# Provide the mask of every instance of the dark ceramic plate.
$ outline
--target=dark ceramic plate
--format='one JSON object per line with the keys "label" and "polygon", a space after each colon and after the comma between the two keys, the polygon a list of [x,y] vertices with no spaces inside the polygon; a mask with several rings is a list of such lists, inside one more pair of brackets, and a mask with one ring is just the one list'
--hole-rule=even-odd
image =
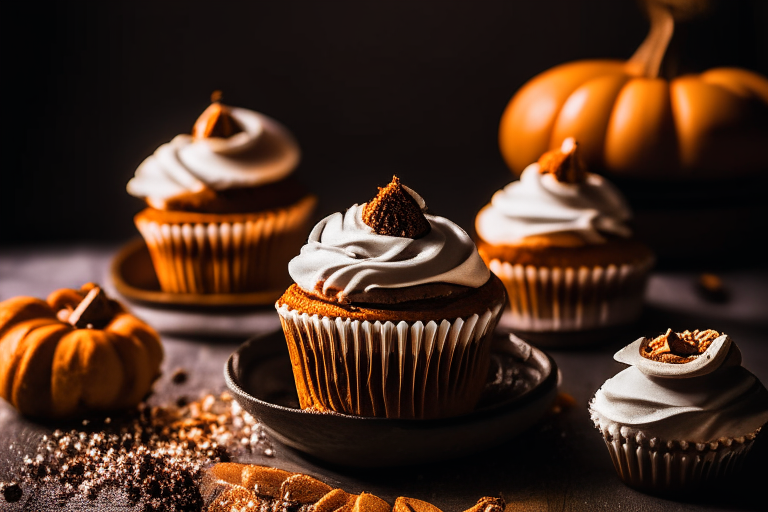
{"label": "dark ceramic plate", "polygon": [[227,385],[242,408],[260,420],[270,434],[280,442],[324,461],[347,466],[376,467],[419,464],[463,456],[492,446],[514,437],[532,426],[547,412],[557,394],[558,372],[555,362],[550,356],[512,335],[496,335],[492,351],[492,367],[481,402],[473,413],[450,418],[422,420],[360,417],[331,413],[312,413],[299,409],[288,352],[282,331],[249,340],[231,355],[225,366],[225,377]]}
{"label": "dark ceramic plate", "polygon": [[137,238],[123,246],[113,260],[110,272],[115,289],[122,295],[131,300],[157,305],[188,306],[207,308],[216,308],[272,305],[283,293],[285,289],[240,293],[219,294],[171,293],[162,291],[152,263],[148,249],[143,239]]}

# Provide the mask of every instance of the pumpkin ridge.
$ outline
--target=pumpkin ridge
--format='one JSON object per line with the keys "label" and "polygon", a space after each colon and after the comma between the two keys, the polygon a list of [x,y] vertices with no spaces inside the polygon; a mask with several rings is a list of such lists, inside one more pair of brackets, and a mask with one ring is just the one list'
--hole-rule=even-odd
{"label": "pumpkin ridge", "polygon": [[46,302],[36,298],[23,296],[8,299],[0,303],[0,339],[15,325],[27,320],[40,317],[45,317],[56,318],[55,311],[50,308]]}
{"label": "pumpkin ridge", "polygon": [[42,318],[35,318],[23,322],[14,326],[5,333],[0,339],[0,396],[12,404],[12,400],[15,377],[25,350],[25,339],[33,330],[46,325],[51,325],[56,323],[56,319]]}
{"label": "pumpkin ridge", "polygon": [[[598,142],[587,149],[580,145],[579,149],[585,161],[599,162],[594,169],[601,169],[605,164],[605,141],[611,119],[615,108],[616,100],[631,79],[631,77],[621,74],[606,73],[592,78],[580,85],[569,95],[560,108],[553,123],[549,145],[557,148],[567,137],[572,137],[579,141],[584,137],[589,137],[589,133],[603,134],[597,138]],[[578,96],[583,95],[583,100]]]}
{"label": "pumpkin ridge", "polygon": [[77,331],[88,335],[86,339],[80,341],[78,355],[84,369],[82,385],[81,405],[91,408],[101,410],[110,409],[119,396],[124,380],[124,372],[117,353],[112,344],[115,335],[104,331],[89,329],[82,329]]}
{"label": "pumpkin ridge", "polygon": [[51,323],[34,329],[25,336],[17,351],[22,351],[14,377],[11,401],[22,414],[33,416],[43,416],[52,408],[51,392],[51,368],[56,348],[60,340],[71,328],[65,324],[59,323]]}
{"label": "pumpkin ridge", "polygon": [[51,391],[54,417],[65,417],[70,415],[78,409],[83,384],[82,380],[83,370],[79,361],[78,352],[79,335],[77,330],[73,330],[62,338],[59,343],[52,364],[52,372]]}
{"label": "pumpkin ridge", "polygon": [[680,143],[675,127],[675,112],[668,81],[660,78],[636,78],[627,82],[616,100],[613,113],[604,138],[605,147],[604,152],[606,166],[619,171],[638,174],[647,169],[668,171],[680,165],[677,159]]}
{"label": "pumpkin ridge", "polygon": [[[132,338],[138,341],[146,351],[150,367],[156,368],[158,373],[163,357],[163,350],[157,334],[149,325],[127,313],[118,313],[108,325],[105,329],[116,334]],[[157,375],[152,375],[153,380]]]}
{"label": "pumpkin ridge", "polygon": [[149,355],[140,341],[132,337],[114,334],[113,345],[121,362],[124,373],[123,381],[116,406],[121,408],[139,402],[143,398],[144,390],[151,385],[154,376],[150,375]]}
{"label": "pumpkin ridge", "polygon": [[[624,62],[610,59],[593,59],[561,64],[541,73],[522,86],[512,99],[502,114],[499,130],[499,143],[503,157],[512,170],[518,175],[527,165],[536,161],[541,154],[558,146],[563,140],[558,141],[554,146],[548,146],[555,120],[555,116],[559,114],[565,100],[588,79],[604,76],[624,73]],[[517,142],[513,148],[508,144],[508,140]],[[551,93],[555,98],[541,99]],[[542,118],[549,118],[545,123],[541,123]],[[542,109],[551,111],[542,113]]]}
{"label": "pumpkin ridge", "polygon": [[718,86],[732,93],[743,97],[748,100],[756,100],[768,104],[768,83],[758,74],[745,69],[733,68],[714,68],[704,72],[700,76],[701,80],[709,84]]}

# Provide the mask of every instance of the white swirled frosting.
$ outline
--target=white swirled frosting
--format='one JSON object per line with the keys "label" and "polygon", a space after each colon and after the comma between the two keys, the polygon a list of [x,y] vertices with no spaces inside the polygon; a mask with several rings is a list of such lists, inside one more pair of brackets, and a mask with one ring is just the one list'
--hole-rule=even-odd
{"label": "white swirled frosting", "polygon": [[256,112],[246,109],[230,107],[230,113],[244,130],[228,138],[211,138],[195,139],[190,135],[181,134],[160,147],[140,164],[127,186],[128,193],[146,200],[152,206],[162,210],[167,199],[183,194],[200,192],[206,188],[217,190],[257,186],[277,181],[289,175],[298,163],[300,156],[298,144],[288,130],[275,120]]}
{"label": "white swirled frosting", "polygon": [[688,378],[668,378],[646,375],[637,367],[631,366],[605,382],[595,396],[589,408],[604,422],[608,421],[635,428],[647,435],[667,440],[684,440],[690,442],[709,442],[724,438],[733,438],[752,433],[768,421],[768,392],[756,377],[730,357],[723,365],[709,374]]}
{"label": "white swirled frosting", "polygon": [[[289,264],[289,272],[294,281],[306,291],[344,297],[354,292],[370,291],[375,288],[400,288],[430,283],[447,283],[477,288],[486,283],[490,276],[490,272],[480,257],[473,242],[466,232],[449,220],[439,216],[425,215],[431,226],[430,232],[421,238],[415,239],[378,234],[362,220],[363,205],[355,204],[344,213],[335,213],[320,221],[311,232],[307,243]],[[420,198],[409,190],[419,203]]]}
{"label": "white swirled frosting", "polygon": [[524,170],[519,181],[515,181],[495,193],[490,204],[483,208],[476,218],[476,229],[479,236],[488,243],[497,244],[515,243],[529,236],[568,232],[578,234],[588,243],[605,243],[604,234],[628,237],[632,234],[626,223],[631,217],[631,212],[619,191],[601,176],[587,172],[585,181],[576,184],[560,182],[552,173],[539,173],[539,163],[533,163]]}

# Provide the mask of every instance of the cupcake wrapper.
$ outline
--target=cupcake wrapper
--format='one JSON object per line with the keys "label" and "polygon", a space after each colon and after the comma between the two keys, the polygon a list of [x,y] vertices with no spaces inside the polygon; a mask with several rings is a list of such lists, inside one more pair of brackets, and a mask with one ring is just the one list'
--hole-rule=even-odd
{"label": "cupcake wrapper", "polygon": [[575,331],[607,327],[630,322],[637,318],[641,312],[648,273],[652,265],[652,260],[636,265],[631,264],[573,268],[545,267],[514,265],[495,259],[490,262],[489,267],[504,283],[508,293],[510,310],[502,317],[501,326],[530,332]]}
{"label": "cupcake wrapper", "polygon": [[281,306],[278,311],[285,332],[301,407],[321,411],[334,411],[350,415],[398,418],[425,418],[453,416],[471,411],[479,400],[487,377],[490,354],[490,339],[502,306],[498,304],[482,313],[461,319],[421,322],[363,321],[306,314]]}
{"label": "cupcake wrapper", "polygon": [[681,440],[663,440],[653,437],[638,429],[633,429],[613,423],[603,425],[593,417],[597,428],[600,429],[618,475],[626,484],[646,491],[660,493],[674,493],[693,489],[707,482],[727,477],[738,472],[760,429],[740,437],[719,439],[708,443],[699,443]]}
{"label": "cupcake wrapper", "polygon": [[280,289],[288,284],[287,262],[298,252],[306,237],[307,226],[314,204],[314,200],[304,200],[288,208],[242,216],[242,220],[231,222],[179,223],[159,223],[153,220],[137,218],[136,224],[147,244],[162,291],[173,293],[239,293],[251,291]]}

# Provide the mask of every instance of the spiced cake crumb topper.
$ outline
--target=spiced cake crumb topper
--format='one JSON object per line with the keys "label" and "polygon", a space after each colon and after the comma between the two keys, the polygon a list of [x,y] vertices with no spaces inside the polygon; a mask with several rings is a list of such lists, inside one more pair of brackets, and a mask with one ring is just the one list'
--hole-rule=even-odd
{"label": "spiced cake crumb topper", "polygon": [[552,173],[558,181],[565,183],[577,184],[583,182],[586,178],[586,172],[585,165],[578,150],[578,144],[573,137],[569,137],[564,140],[560,148],[546,152],[539,158],[538,162],[541,173]]}
{"label": "spiced cake crumb topper", "polygon": [[362,221],[378,234],[382,235],[416,239],[425,236],[431,229],[429,222],[423,214],[424,206],[420,204],[409,189],[401,184],[398,176],[393,176],[392,181],[385,187],[380,187],[377,196],[365,205],[362,212]]}
{"label": "spiced cake crumb topper", "polygon": [[614,354],[615,361],[634,366],[647,375],[664,378],[689,378],[709,374],[725,364],[738,365],[741,361],[741,354],[737,346],[731,342],[730,337],[726,334],[712,329],[677,332],[668,329],[665,333],[654,338],[641,337]]}
{"label": "spiced cake crumb topper", "polygon": [[590,418],[602,435],[619,477],[629,485],[647,492],[667,494],[687,493],[706,485],[716,485],[739,470],[755,439],[768,420],[768,392],[756,376],[741,365],[741,352],[727,335],[712,329],[677,332],[668,329],[664,334],[651,338],[640,338],[615,354],[614,359],[629,366],[602,384],[589,404]]}
{"label": "spiced cake crumb topper", "polygon": [[714,340],[721,336],[720,332],[710,329],[701,331],[697,329],[692,332],[688,330],[678,333],[668,329],[665,333],[641,345],[640,353],[645,358],[661,362],[678,364],[690,362],[707,350]]}
{"label": "spiced cake crumb topper", "polygon": [[222,138],[228,138],[245,130],[233,116],[229,108],[221,103],[222,92],[218,90],[212,93],[211,98],[211,104],[198,118],[193,127],[192,134],[195,140],[215,137]]}

